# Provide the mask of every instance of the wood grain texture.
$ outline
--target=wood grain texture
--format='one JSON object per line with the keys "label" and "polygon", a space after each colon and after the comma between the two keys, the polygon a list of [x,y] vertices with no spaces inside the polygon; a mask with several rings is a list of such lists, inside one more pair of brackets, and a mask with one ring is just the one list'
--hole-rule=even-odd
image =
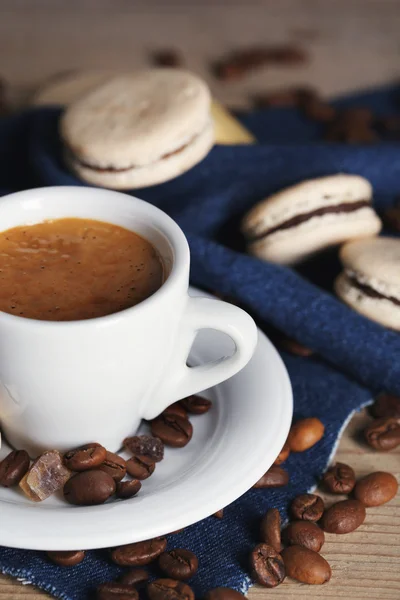
{"label": "wood grain texture", "polygon": [[[230,106],[246,107],[250,96],[256,92],[299,83],[315,85],[327,96],[398,80],[399,75],[400,27],[400,0],[223,0],[168,0],[68,0],[2,0],[0,7],[0,73],[10,82],[13,99],[20,102],[47,77],[68,69],[98,68],[135,69],[148,64],[150,49],[174,46],[182,50],[188,67],[206,78],[217,98]],[[290,600],[305,599],[400,600],[400,500],[399,496],[389,504],[368,510],[366,522],[356,532],[343,536],[328,534],[322,553],[332,566],[333,578],[326,586],[307,586],[289,580],[274,590],[252,588],[249,594],[250,600],[263,600],[273,596]],[[261,43],[281,43],[296,40],[309,51],[310,62],[298,69],[263,68],[238,83],[223,84],[212,77],[209,64],[233,48]],[[400,475],[400,450],[385,455],[374,452],[358,441],[357,434],[368,419],[364,412],[355,416],[342,438],[336,459],[353,465],[358,476],[377,470],[386,470]],[[50,596],[0,575],[0,600],[43,600]]]}

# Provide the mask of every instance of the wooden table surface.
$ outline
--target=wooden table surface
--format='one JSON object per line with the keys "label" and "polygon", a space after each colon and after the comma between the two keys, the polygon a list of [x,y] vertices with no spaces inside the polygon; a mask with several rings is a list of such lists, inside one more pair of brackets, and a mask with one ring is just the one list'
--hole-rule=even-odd
{"label": "wooden table surface", "polygon": [[[203,1],[189,0],[79,0],[34,0],[2,0],[0,4],[0,74],[10,82],[12,99],[17,103],[49,76],[68,69],[97,68],[128,69],[141,67],[148,63],[149,50],[175,46],[184,53],[187,66],[207,79],[216,97],[230,106],[246,108],[250,96],[259,91],[295,84],[314,84],[327,96],[398,80],[400,69],[400,2],[396,0],[238,0]],[[343,536],[328,535],[322,553],[332,566],[333,578],[326,586],[305,586],[289,580],[273,591],[254,587],[249,593],[250,600],[260,600],[273,596],[292,600],[300,598],[315,600],[343,598],[355,600],[400,600],[400,500],[399,496],[388,505],[368,510],[366,522],[354,533]],[[284,43],[290,41],[299,42],[310,53],[310,62],[300,68],[270,68],[255,72],[243,81],[229,84],[216,81],[210,73],[209,63],[235,47],[267,43]],[[340,443],[336,458],[352,465],[359,476],[375,470],[386,470],[400,476],[400,451],[380,455],[357,442],[357,434],[369,417],[364,412],[354,416]],[[40,600],[49,596],[30,587],[0,575],[0,600]]]}

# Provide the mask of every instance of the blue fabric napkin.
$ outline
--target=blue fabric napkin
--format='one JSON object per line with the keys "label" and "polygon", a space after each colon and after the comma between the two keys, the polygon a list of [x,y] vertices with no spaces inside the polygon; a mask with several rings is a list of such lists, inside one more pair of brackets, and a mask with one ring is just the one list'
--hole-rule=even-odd
{"label": "blue fabric napkin", "polygon": [[[253,204],[272,192],[307,178],[342,172],[359,174],[371,180],[375,193],[374,203],[378,212],[394,203],[400,192],[400,148],[398,144],[385,142],[374,146],[350,146],[321,143],[321,129],[293,109],[274,109],[250,114],[242,119],[260,140],[260,145],[227,147],[216,146],[205,160],[189,172],[170,182],[133,193],[168,212],[181,225],[189,240],[192,258],[191,283],[231,297],[252,314],[262,328],[279,330],[314,349],[318,354],[306,359],[282,353],[294,390],[295,418],[317,416],[325,423],[326,433],[322,440],[306,453],[290,455],[286,465],[290,473],[290,484],[285,488],[273,490],[251,490],[227,508],[222,521],[211,517],[168,539],[168,548],[183,547],[193,550],[199,556],[200,570],[191,582],[198,598],[213,586],[229,586],[245,592],[250,584],[248,576],[248,553],[257,541],[257,530],[260,518],[269,507],[278,507],[284,520],[287,516],[287,507],[294,496],[315,486],[332,455],[343,427],[353,412],[368,403],[375,392],[384,389],[400,394],[400,335],[369,321],[346,307],[332,295],[332,283],[340,268],[336,250],[325,252],[297,270],[265,263],[244,254],[244,246],[238,228],[241,217]],[[57,126],[60,112],[57,108],[27,112],[0,121],[0,194],[42,185],[84,185],[66,170],[63,164]],[[117,577],[122,570],[109,562],[107,551],[91,551],[79,566],[67,570],[50,564],[40,552],[0,548],[0,570],[28,581],[66,600],[87,600],[97,584]],[[340,106],[365,105],[382,115],[395,113],[397,89],[389,88],[337,101]]]}

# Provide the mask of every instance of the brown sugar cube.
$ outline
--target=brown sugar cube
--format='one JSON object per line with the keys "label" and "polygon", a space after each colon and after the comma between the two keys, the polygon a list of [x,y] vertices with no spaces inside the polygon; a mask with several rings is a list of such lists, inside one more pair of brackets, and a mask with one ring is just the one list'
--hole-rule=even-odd
{"label": "brown sugar cube", "polygon": [[64,485],[72,475],[71,471],[64,466],[62,456],[57,450],[51,450],[44,453],[37,458],[19,484],[26,496],[31,500],[37,502],[44,500],[57,491],[63,488]]}

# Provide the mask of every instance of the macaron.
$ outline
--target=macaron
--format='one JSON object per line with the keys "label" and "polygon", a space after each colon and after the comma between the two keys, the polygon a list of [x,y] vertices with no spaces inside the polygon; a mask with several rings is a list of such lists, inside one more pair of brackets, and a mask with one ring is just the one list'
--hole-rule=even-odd
{"label": "macaron", "polygon": [[341,247],[340,256],[344,269],[335,282],[335,290],[338,296],[348,305],[365,316],[387,327],[400,331],[400,239],[384,237],[378,237],[350,242]]}
{"label": "macaron", "polygon": [[242,231],[247,241],[248,252],[261,259],[281,264],[295,264],[325,248],[337,245],[352,239],[377,235],[381,228],[381,222],[372,207],[372,188],[370,183],[362,177],[356,175],[338,174],[336,175],[308,180],[283,190],[267,198],[252,208],[242,221]]}
{"label": "macaron", "polygon": [[66,161],[73,172],[84,181],[101,186],[120,189],[138,188],[157,184],[174,178],[190,169],[207,155],[214,143],[214,131],[210,112],[211,100],[209,89],[201,79],[184,70],[161,68],[115,77],[86,94],[68,106],[61,120],[60,129],[65,148]]}

